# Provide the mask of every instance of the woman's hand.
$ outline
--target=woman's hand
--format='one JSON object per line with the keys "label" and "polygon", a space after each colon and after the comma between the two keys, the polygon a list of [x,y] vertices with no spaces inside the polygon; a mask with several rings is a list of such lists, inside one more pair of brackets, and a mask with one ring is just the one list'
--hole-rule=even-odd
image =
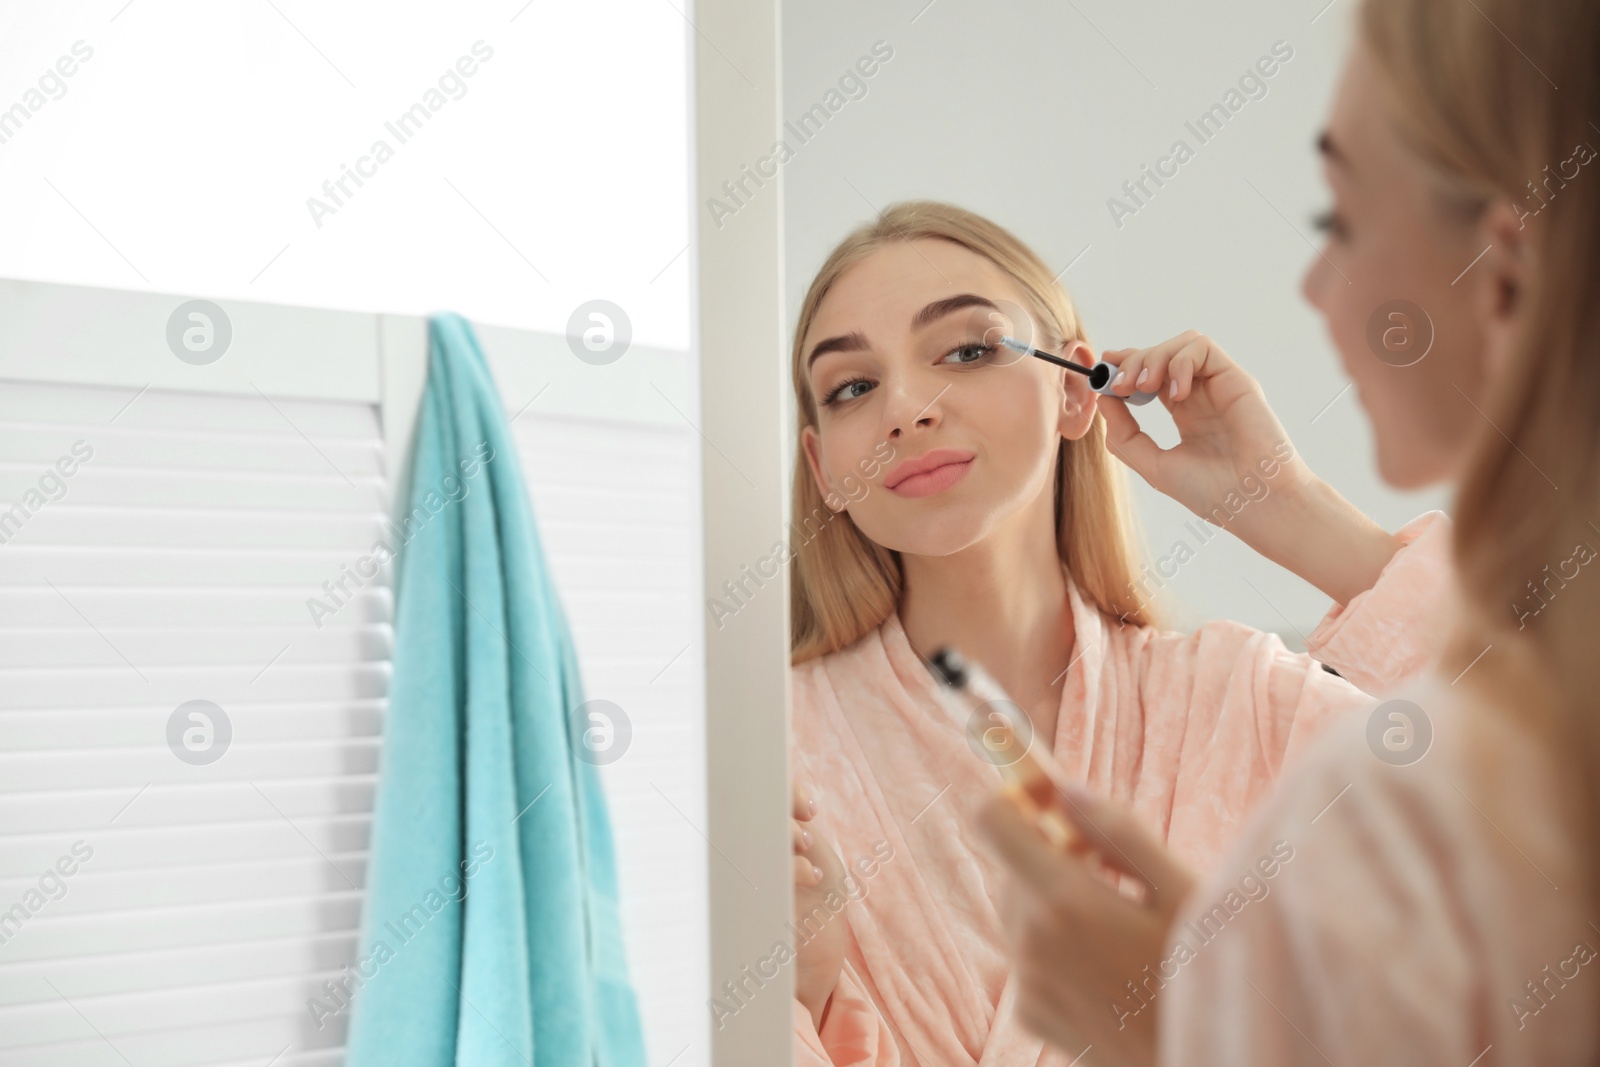
{"label": "woman's hand", "polygon": [[1139,900],[1121,893],[1082,861],[1055,849],[1006,796],[997,794],[980,812],[981,829],[1014,874],[1002,908],[1019,987],[1017,1011],[1020,1022],[1074,1057],[1092,1044],[1101,1063],[1154,1064],[1156,1056],[1156,1015],[1161,1003],[1158,990],[1141,1002],[1127,989],[1129,981],[1142,990],[1158,984],[1145,973],[1159,974],[1168,932],[1195,878],[1131,813],[1073,787],[1060,805],[1109,872],[1123,876],[1139,890]]}
{"label": "woman's hand", "polygon": [[796,943],[796,996],[811,1014],[814,1023],[820,1032],[825,1007],[837,984],[843,963],[846,940],[846,919],[843,909],[834,915],[823,903],[830,890],[844,896],[842,885],[844,867],[836,852],[807,826],[816,813],[816,805],[797,783],[793,792],[794,929],[811,934],[810,939]]}
{"label": "woman's hand", "polygon": [[1163,450],[1140,428],[1129,407],[1113,398],[1098,405],[1107,422],[1109,447],[1152,486],[1313,584],[1342,605],[1371,586],[1400,543],[1317,478],[1294,449],[1258,383],[1213,340],[1191,330],[1151,348],[1108,350],[1100,356],[1120,369],[1111,386],[1115,399],[1139,391],[1158,393],[1180,432],[1180,443]]}

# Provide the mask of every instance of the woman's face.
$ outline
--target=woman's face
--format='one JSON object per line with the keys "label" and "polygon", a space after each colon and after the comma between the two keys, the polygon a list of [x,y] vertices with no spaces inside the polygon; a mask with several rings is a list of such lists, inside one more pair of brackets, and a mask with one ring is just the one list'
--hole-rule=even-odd
{"label": "woman's face", "polygon": [[1331,210],[1319,221],[1327,231],[1326,242],[1304,276],[1302,293],[1319,312],[1375,431],[1378,467],[1386,482],[1400,488],[1418,487],[1455,476],[1473,435],[1487,428],[1484,399],[1486,341],[1485,300],[1492,300],[1492,276],[1500,257],[1474,262],[1490,242],[1484,224],[1447,218],[1422,162],[1400,137],[1383,77],[1364,46],[1356,44],[1347,63],[1320,148],[1333,199]]}
{"label": "woman's face", "polygon": [[[818,424],[802,431],[802,448],[825,499],[842,502],[861,532],[883,547],[911,554],[942,556],[967,548],[1009,522],[1052,521],[1054,461],[1059,440],[1080,438],[1092,423],[1095,398],[1080,375],[1002,349],[985,359],[983,341],[1028,328],[1014,321],[1026,296],[993,262],[954,243],[937,239],[919,239],[883,247],[841,274],[822,301],[803,341],[802,354],[818,409]],[[907,477],[907,462],[947,460],[929,473]],[[1074,342],[1077,361],[1093,360],[1085,344]],[[995,320],[986,304],[1003,309]]]}

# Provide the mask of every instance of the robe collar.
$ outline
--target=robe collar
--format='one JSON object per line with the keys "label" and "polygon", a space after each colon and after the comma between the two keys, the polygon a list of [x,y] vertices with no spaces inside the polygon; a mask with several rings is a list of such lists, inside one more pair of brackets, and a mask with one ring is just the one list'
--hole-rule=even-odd
{"label": "robe collar", "polygon": [[[1115,618],[1109,618],[1083,597],[1069,570],[1063,566],[1074,629],[1074,645],[1065,669],[1054,750],[1059,755],[1066,757],[1064,769],[1081,777],[1088,766],[1074,767],[1072,754],[1084,732],[1092,732],[1100,689],[1101,668],[1107,656],[1108,640],[1128,625]],[[921,651],[912,648],[896,609],[880,626],[877,632],[889,661],[904,689],[933,699],[937,684],[930,666]]]}

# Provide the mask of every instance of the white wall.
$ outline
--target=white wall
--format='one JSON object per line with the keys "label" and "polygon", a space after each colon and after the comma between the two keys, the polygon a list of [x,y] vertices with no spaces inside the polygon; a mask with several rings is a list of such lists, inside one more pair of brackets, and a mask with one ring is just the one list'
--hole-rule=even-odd
{"label": "white wall", "polygon": [[[680,349],[688,344],[687,73],[689,26],[672,5],[658,0],[610,0],[603,4],[349,0],[335,5],[293,0],[238,4],[177,0],[104,0],[72,5],[0,0],[0,110],[11,108],[80,39],[94,54],[0,144],[0,195],[8,206],[7,240],[0,242],[0,276],[360,310],[424,314],[449,307],[479,321],[561,332],[575,306],[596,297],[623,306],[640,341]],[[480,40],[493,53],[406,143],[384,130]],[[306,203],[383,137],[395,154],[318,227]]]}
{"label": "white wall", "polygon": [[[1318,239],[1309,222],[1326,197],[1311,144],[1328,105],[1348,29],[1349,3],[1230,0],[1215,3],[1013,0],[976,7],[965,0],[902,0],[873,6],[822,0],[785,8],[785,113],[792,119],[815,103],[880,39],[895,50],[858,99],[848,101],[784,167],[788,280],[791,317],[822,258],[847,230],[898,198],[942,198],[987,215],[1009,228],[1059,268],[1097,347],[1146,346],[1193,327],[1211,335],[1260,380],[1293,441],[1317,472],[1389,529],[1444,500],[1439,494],[1403,495],[1382,487],[1375,474],[1368,431],[1314,313],[1298,296],[1299,279]],[[1197,549],[1169,586],[1181,625],[1225,616],[1280,633],[1296,648],[1329,605],[1318,591],[1222,534]],[[1281,39],[1294,53],[1213,139],[1203,144],[1185,129]],[[1152,556],[1168,555],[1180,538],[1195,549],[1190,513],[1132,477]],[[1181,138],[1196,152],[1135,214],[1114,222],[1106,201]],[[1177,440],[1168,416],[1151,404],[1153,435],[1165,446]]]}

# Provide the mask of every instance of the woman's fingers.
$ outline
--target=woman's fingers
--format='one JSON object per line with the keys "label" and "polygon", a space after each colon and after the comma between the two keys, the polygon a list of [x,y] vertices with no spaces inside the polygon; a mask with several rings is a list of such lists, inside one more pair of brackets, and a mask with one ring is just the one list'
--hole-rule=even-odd
{"label": "woman's fingers", "polygon": [[1196,379],[1213,376],[1233,367],[1232,359],[1206,335],[1190,329],[1151,348],[1107,350],[1100,357],[1119,367],[1119,375],[1113,377],[1112,394],[1125,397],[1136,391],[1159,393],[1167,402],[1184,399],[1188,396]]}
{"label": "woman's fingers", "polygon": [[818,885],[822,881],[823,873],[820,867],[814,864],[807,855],[794,855],[793,860],[793,879],[796,886],[809,888]]}
{"label": "woman's fingers", "polygon": [[[1132,812],[1071,785],[1061,791],[1060,806],[1103,864],[1143,884],[1148,902],[1164,910],[1182,900],[1193,886],[1194,876]],[[979,812],[979,825],[1019,878],[1041,898],[1071,911],[1091,902],[1106,907],[1105,895],[1123,899],[1117,890],[1095,875],[1084,862],[1056,850],[1006,796],[997,794]]]}
{"label": "woman's fingers", "polygon": [[797,886],[814,886],[821,881],[822,873],[811,852],[814,839],[811,832],[797,821],[792,823],[792,842],[794,879]]}
{"label": "woman's fingers", "polygon": [[1165,379],[1169,384],[1166,389],[1167,400],[1175,402],[1188,397],[1195,378],[1210,376],[1220,372],[1220,363],[1227,357],[1207,336],[1196,334],[1189,342],[1178,349],[1167,363]]}
{"label": "woman's fingers", "polygon": [[815,839],[812,831],[802,824],[813,819],[818,808],[810,797],[808,791],[796,782],[792,791],[792,810],[793,818],[791,825],[794,885],[801,887],[813,887],[821,883],[824,871],[813,860],[811,850]]}
{"label": "woman's fingers", "polygon": [[1180,901],[1187,894],[1194,881],[1194,876],[1156,835],[1130,810],[1070,783],[1057,783],[1058,805],[1100,858],[1109,866],[1142,882],[1153,903]]}
{"label": "woman's fingers", "polygon": [[[1025,1027],[1072,1053],[1092,1045],[1106,1062],[1154,1063],[1155,1014],[1118,1007],[1126,993],[1153,965],[1159,967],[1175,909],[1161,901],[1131,899],[1102,879],[1092,860],[1085,862],[1051,845],[1007,795],[994,796],[979,812],[979,825],[1010,867],[1012,876],[1001,910],[1017,979],[1016,1016]],[[1093,842],[1140,846],[1130,826],[1116,818],[1115,805],[1077,804],[1080,826],[1099,826]]]}
{"label": "woman's fingers", "polygon": [[1106,423],[1108,447],[1125,463],[1151,484],[1155,484],[1163,450],[1151,437],[1142,430],[1134,416],[1118,397],[1111,397],[1116,403],[1102,403],[1097,406]]}
{"label": "woman's fingers", "polygon": [[1144,387],[1135,384],[1140,377],[1148,379],[1146,366],[1149,350],[1131,349],[1102,350],[1100,358],[1118,368],[1117,373],[1113,375],[1110,387],[1110,395],[1125,397]]}
{"label": "woman's fingers", "polygon": [[1069,914],[1087,914],[1089,907],[1102,908],[1119,898],[1116,890],[1096,878],[1081,860],[1068,856],[1053,846],[1007,796],[997,793],[979,810],[978,822],[982,831],[1021,883],[1037,897]]}
{"label": "woman's fingers", "polygon": [[1102,358],[1118,367],[1118,374],[1113,377],[1111,389],[1113,394],[1126,397],[1136,391],[1154,392],[1159,390],[1167,364],[1183,343],[1187,343],[1189,335],[1185,334],[1150,348],[1110,350],[1102,353]]}
{"label": "woman's fingers", "polygon": [[812,832],[801,823],[810,821],[816,813],[816,805],[803,787],[797,783],[793,786],[791,834],[792,838],[794,885],[801,887],[814,887],[822,882],[823,872],[809,854],[815,839]]}
{"label": "woman's fingers", "polygon": [[809,791],[797,783],[793,786],[792,799],[792,813],[795,820],[808,821],[813,818],[817,810],[816,802],[810,797]]}

